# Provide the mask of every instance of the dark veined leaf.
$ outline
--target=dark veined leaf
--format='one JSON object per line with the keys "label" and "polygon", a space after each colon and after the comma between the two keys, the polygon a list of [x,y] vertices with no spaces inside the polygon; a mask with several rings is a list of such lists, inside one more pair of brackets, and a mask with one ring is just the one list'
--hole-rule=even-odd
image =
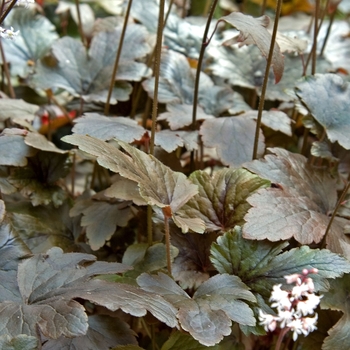
{"label": "dark veined leaf", "polygon": [[253,193],[260,188],[270,186],[270,182],[262,179],[244,169],[220,169],[211,178],[205,171],[197,171],[191,174],[190,178],[192,182],[198,186],[199,193],[192,198],[184,205],[180,211],[181,215],[196,218],[200,218],[205,222],[206,230],[210,231],[217,230],[225,231],[237,225],[242,225],[244,222],[243,218],[250,206],[246,199]]}
{"label": "dark veined leaf", "polygon": [[[237,116],[235,117],[225,117],[205,120],[200,128],[200,132],[204,145],[208,147],[215,147],[219,158],[223,164],[235,167],[240,167],[242,164],[251,160],[253,154],[254,138],[256,127],[256,122],[250,118],[247,118],[243,116]],[[258,154],[262,155],[264,152],[264,137],[260,129],[259,134]]]}
{"label": "dark veined leaf", "polygon": [[73,250],[79,250],[79,244],[77,238],[81,231],[81,227],[78,220],[69,217],[70,204],[66,201],[56,209],[53,204],[42,206],[38,206],[34,207],[28,200],[14,203],[8,203],[7,208],[11,224],[20,237],[31,250],[34,253],[43,253],[55,246],[59,247],[66,252],[70,252]]}
{"label": "dark veined leaf", "polygon": [[130,344],[137,344],[135,334],[126,323],[118,318],[104,315],[93,315],[88,318],[89,327],[86,334],[84,335],[72,338],[63,337],[63,336],[57,339],[51,339],[44,343],[42,350],[68,350],[72,349],[79,350],[95,349],[104,350],[108,350],[117,345]]}
{"label": "dark veined leaf", "polygon": [[[337,200],[336,183],[327,171],[314,169],[307,163],[307,159],[301,155],[291,153],[282,149],[274,148],[269,150],[275,154],[265,156],[265,160],[257,160],[245,165],[246,168],[264,178],[269,179],[272,183],[276,184],[276,188],[269,188],[260,190],[247,199],[252,206],[244,218],[246,223],[243,227],[243,237],[250,239],[268,239],[272,241],[285,240],[293,237],[302,244],[319,243],[323,237],[329,222],[328,214],[333,210]],[[335,222],[331,229],[329,235],[341,235],[342,227]]]}
{"label": "dark veined leaf", "polygon": [[282,251],[289,243],[276,243],[265,241],[254,241],[246,240],[242,237],[241,228],[237,228],[226,233],[217,239],[217,243],[213,243],[211,251],[211,260],[216,269],[221,273],[227,273],[238,276],[250,287],[253,293],[262,295],[266,301],[269,299],[273,285],[280,284],[285,284],[284,276],[299,273],[304,269],[318,268],[318,274],[312,276],[317,290],[327,290],[329,287],[329,282],[325,279],[333,279],[340,276],[348,272],[350,268],[350,264],[348,260],[328,250],[311,249],[307,246],[292,249],[283,253]]}
{"label": "dark veined leaf", "polygon": [[298,84],[296,88],[296,93],[301,100],[306,106],[314,117],[324,128],[330,141],[337,142],[346,149],[350,149],[350,142],[349,138],[350,128],[350,123],[347,112],[350,104],[350,91],[349,84],[343,80],[340,76],[333,74],[316,74],[318,75],[308,77]]}
{"label": "dark veined leaf", "polygon": [[[233,12],[227,16],[221,17],[218,21],[224,21],[230,24],[240,31],[240,35],[237,40],[243,45],[252,41],[257,45],[262,55],[267,58],[268,57],[271,41],[271,34],[267,30],[270,20],[266,15],[258,18],[254,18],[239,12]],[[275,82],[278,83],[282,78],[284,67],[284,57],[280,51],[278,44],[275,42],[272,60],[272,67],[275,77]]]}
{"label": "dark veined leaf", "polygon": [[54,25],[45,17],[37,13],[36,9],[15,8],[11,11],[11,15],[6,21],[6,25],[20,31],[15,40],[3,40],[4,51],[6,52],[6,59],[11,63],[10,67],[12,75],[18,75],[25,78],[31,73],[33,72],[33,67],[36,63],[38,59],[42,58],[49,50],[54,41],[58,40],[58,35],[55,31]]}
{"label": "dark veined leaf", "polygon": [[[158,102],[165,103],[192,105],[193,100],[195,77],[195,71],[191,69],[190,65],[185,56],[179,53],[169,50],[162,52],[162,58],[160,68],[160,78],[158,92]],[[208,115],[218,115],[224,111],[228,110],[233,104],[233,92],[230,88],[215,86],[212,80],[205,73],[201,73],[199,92],[199,104]],[[143,87],[153,99],[154,89],[154,78],[149,78],[143,82]]]}
{"label": "dark veined leaf", "polygon": [[112,236],[116,232],[117,226],[122,227],[126,227],[130,219],[134,216],[128,203],[123,202],[117,203],[111,203],[106,200],[101,200],[87,199],[83,198],[75,202],[75,204],[70,211],[70,216],[76,216],[82,214],[81,226],[86,227],[86,235],[89,241],[89,244],[92,250],[97,250],[103,246]]}
{"label": "dark veined leaf", "polygon": [[210,274],[214,271],[214,269],[209,259],[210,247],[217,237],[217,232],[210,232],[203,234],[199,234],[195,232],[189,232],[185,235],[176,227],[172,226],[170,227],[171,239],[171,244],[177,248],[179,252],[174,261],[172,267],[172,274],[174,279],[183,289],[196,290],[204,282],[210,278]]}
{"label": "dark veined leaf", "polygon": [[214,276],[202,284],[195,293],[192,298],[169,277],[164,274],[160,273],[156,276],[144,274],[138,277],[137,282],[144,290],[162,295],[168,301],[178,309],[178,318],[182,328],[190,333],[194,339],[198,340],[202,344],[208,346],[214,345],[222,340],[223,336],[231,334],[231,327],[232,321],[247,325],[255,325],[255,319],[252,311],[249,307],[243,300],[254,302],[257,301],[246,286],[238,277],[225,274]]}
{"label": "dark veined leaf", "polygon": [[234,336],[225,337],[223,341],[218,344],[214,346],[206,346],[201,344],[190,335],[184,332],[176,331],[171,334],[169,339],[162,346],[161,350],[184,350],[182,349],[191,350],[243,350],[242,345],[236,340]]}
{"label": "dark veined leaf", "polygon": [[[162,243],[156,243],[150,246],[147,243],[131,244],[124,253],[122,262],[128,265],[133,266],[133,270],[128,271],[123,275],[131,278],[135,278],[144,272],[148,272],[148,273],[160,270],[167,266],[166,246]],[[178,255],[178,249],[171,245],[171,250],[170,252],[172,260]]]}
{"label": "dark veined leaf", "polygon": [[116,138],[127,143],[131,143],[136,140],[140,140],[146,131],[143,127],[138,125],[136,121],[126,117],[108,117],[95,113],[85,113],[84,116],[75,120],[75,125],[72,130],[75,134],[89,135],[100,139],[104,141]]}
{"label": "dark veined leaf", "polygon": [[[29,158],[28,164],[25,168],[14,168],[9,179],[10,183],[20,190],[25,197],[29,198],[34,206],[41,205],[46,205],[52,202],[57,207],[61,205],[65,199],[67,194],[56,182],[61,178],[63,178],[70,172],[70,162],[68,153],[61,154],[57,153],[39,151],[34,157]],[[48,142],[44,136],[41,135],[46,142]]]}
{"label": "dark veined leaf", "polygon": [[344,313],[340,319],[328,332],[329,336],[323,341],[322,350],[345,349],[350,347],[350,340],[349,335],[350,315],[349,291],[350,285],[350,275],[348,274],[340,278],[333,280],[335,281],[330,281],[331,287],[329,291],[325,293],[321,301],[321,308],[324,309],[338,310]]}
{"label": "dark veined leaf", "polygon": [[0,348],[3,350],[37,350],[39,347],[39,341],[36,337],[23,334],[18,335],[12,338],[8,335],[4,335],[0,336]]}
{"label": "dark veined leaf", "polygon": [[37,335],[38,328],[45,337],[56,339],[61,336],[74,337],[86,334],[88,327],[88,319],[83,306],[73,299],[81,298],[105,307],[113,311],[120,309],[135,316],[144,316],[148,310],[161,321],[172,327],[176,327],[175,309],[161,297],[132,286],[108,282],[92,278],[102,274],[113,274],[127,271],[129,267],[118,263],[96,262],[96,257],[88,254],[74,253],[63,254],[62,250],[58,248],[52,248],[45,254],[38,254],[21,262],[18,267],[17,280],[17,296],[10,298],[6,295],[0,294],[0,335],[7,334],[14,336],[20,334]]}
{"label": "dark veined leaf", "polygon": [[196,231],[204,232],[204,223],[199,219],[189,222],[179,221],[181,218],[175,214],[186,202],[198,192],[197,187],[188,180],[184,174],[172,171],[155,158],[121,141],[118,142],[129,155],[127,155],[111,145],[102,141],[88,136],[78,135],[71,135],[63,138],[64,141],[78,146],[82,150],[96,156],[99,164],[133,181],[138,183],[141,196],[146,200],[149,205],[157,206],[161,208],[168,207],[171,211],[174,220],[185,232],[190,228]]}

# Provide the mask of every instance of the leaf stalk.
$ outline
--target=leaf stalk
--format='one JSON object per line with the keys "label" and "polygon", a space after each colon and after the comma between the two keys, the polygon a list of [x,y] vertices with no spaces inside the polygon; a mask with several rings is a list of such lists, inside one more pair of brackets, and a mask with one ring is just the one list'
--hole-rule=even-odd
{"label": "leaf stalk", "polygon": [[110,101],[114,86],[116,77],[117,70],[118,68],[124,41],[126,29],[127,29],[127,25],[130,13],[132,2],[132,0],[129,0],[128,3],[127,9],[125,15],[123,26],[122,30],[119,44],[113,69],[112,74],[110,85],[109,87],[107,99],[104,110],[104,114],[107,115],[109,114],[110,105]]}

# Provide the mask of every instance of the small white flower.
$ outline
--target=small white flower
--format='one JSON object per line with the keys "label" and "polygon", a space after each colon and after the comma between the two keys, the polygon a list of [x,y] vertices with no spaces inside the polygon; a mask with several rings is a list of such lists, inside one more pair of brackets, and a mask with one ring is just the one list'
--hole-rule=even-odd
{"label": "small white flower", "polygon": [[318,316],[316,313],[315,316],[311,318],[312,317],[307,317],[303,318],[303,334],[306,336],[310,333],[317,329],[316,325],[318,317]]}
{"label": "small white flower", "polygon": [[299,299],[300,299],[300,297],[305,295],[309,290],[309,288],[307,284],[303,283],[300,285],[298,285],[294,286],[291,293],[294,298]]}
{"label": "small white flower", "polygon": [[277,325],[276,317],[272,315],[266,313],[260,309],[259,310],[259,316],[260,324],[264,326],[265,331],[271,331],[271,332],[275,330]]}
{"label": "small white flower", "polygon": [[288,292],[281,289],[282,284],[278,284],[280,285],[275,285],[273,286],[273,290],[271,293],[270,301],[274,301],[279,303],[281,300],[286,299],[288,298],[289,294]]}
{"label": "small white flower", "polygon": [[286,283],[288,284],[295,283],[299,285],[300,283],[301,285],[301,281],[300,276],[299,274],[294,274],[285,276],[283,277],[286,279]]}
{"label": "small white flower", "polygon": [[0,36],[7,39],[13,40],[14,38],[14,37],[18,36],[18,35],[20,31],[14,31],[14,29],[12,26],[11,29],[7,29],[0,27]]}
{"label": "small white flower", "polygon": [[301,334],[304,332],[302,320],[298,318],[291,321],[291,322],[287,324],[287,328],[288,326],[293,332],[293,339],[295,342],[299,334]]}
{"label": "small white flower", "polygon": [[280,310],[278,313],[278,320],[280,323],[280,328],[285,328],[286,324],[290,323],[293,319],[295,313],[294,310],[290,311],[289,310],[283,311]]}

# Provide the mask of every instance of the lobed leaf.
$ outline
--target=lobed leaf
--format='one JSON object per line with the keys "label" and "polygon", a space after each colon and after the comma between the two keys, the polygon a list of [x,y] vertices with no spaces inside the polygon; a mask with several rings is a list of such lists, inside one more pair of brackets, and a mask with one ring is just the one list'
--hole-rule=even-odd
{"label": "lobed leaf", "polygon": [[62,250],[54,247],[45,254],[38,254],[21,262],[18,268],[17,280],[21,298],[9,298],[5,295],[1,295],[0,306],[0,334],[7,334],[15,336],[23,333],[36,336],[38,327],[45,337],[56,339],[62,335],[68,337],[73,337],[86,334],[88,327],[88,319],[83,306],[73,299],[81,298],[105,307],[113,311],[120,309],[135,316],[144,316],[148,310],[157,318],[171,327],[176,326],[175,309],[161,297],[143,291],[133,286],[111,283],[91,278],[101,274],[111,274],[125,272],[129,267],[118,263],[96,262],[96,257],[88,254],[76,253],[63,254]]}
{"label": "lobed leaf", "polygon": [[23,334],[11,338],[9,335],[4,335],[0,336],[0,348],[3,350],[37,350],[39,347],[39,341],[36,337]]}
{"label": "lobed leaf", "polygon": [[200,218],[205,222],[207,231],[220,230],[224,231],[244,223],[243,218],[250,206],[247,200],[249,196],[260,188],[269,186],[269,181],[264,180],[253,174],[243,169],[220,169],[211,178],[205,171],[197,171],[191,174],[190,178],[192,182],[198,186],[199,193],[189,200],[181,209],[180,213],[184,216],[195,218]]}
{"label": "lobed leaf", "polygon": [[311,249],[307,246],[292,249],[288,251],[281,252],[289,243],[276,243],[265,241],[255,241],[245,240],[242,236],[240,228],[236,228],[235,230],[229,231],[217,239],[217,243],[213,243],[211,251],[211,260],[216,269],[221,273],[227,273],[238,276],[250,287],[253,293],[261,294],[267,301],[270,296],[272,286],[280,283],[285,284],[284,276],[299,273],[304,269],[318,268],[318,274],[313,276],[317,290],[326,290],[330,287],[327,279],[333,279],[349,272],[350,264],[348,260],[326,249],[321,250],[317,249]]}
{"label": "lobed leaf", "polygon": [[75,120],[75,125],[72,130],[74,134],[89,135],[105,141],[115,138],[127,143],[131,143],[136,140],[140,140],[146,131],[143,127],[139,126],[136,121],[126,117],[108,117],[95,113],[85,113],[82,117]]}
{"label": "lobed leaf", "polygon": [[350,278],[348,274],[331,282],[331,289],[325,294],[321,300],[321,308],[324,309],[338,310],[343,312],[343,315],[340,319],[328,332],[329,336],[325,338],[322,348],[324,350],[347,348],[350,346],[350,340],[348,336],[349,331],[350,317],[349,291],[350,283]]}
{"label": "lobed leaf", "polygon": [[16,8],[11,10],[11,15],[6,20],[6,25],[10,27],[11,26],[17,30],[19,30],[19,34],[16,38],[16,40],[4,40],[3,46],[6,53],[6,59],[11,63],[10,68],[12,75],[18,75],[23,78],[27,78],[29,74],[33,72],[33,68],[37,63],[37,61],[45,55],[50,49],[53,43],[58,39],[58,35],[53,24],[45,17],[40,14],[39,15],[35,9]]}
{"label": "lobed leaf", "polygon": [[350,103],[350,91],[349,84],[343,80],[340,76],[333,74],[319,74],[306,78],[296,86],[296,94],[305,105],[313,116],[324,128],[330,141],[337,142],[346,149],[350,149],[350,141],[348,136],[350,131],[350,124],[348,116],[348,112]]}
{"label": "lobed leaf", "polygon": [[208,346],[214,345],[222,340],[223,336],[231,334],[231,320],[246,325],[255,325],[255,319],[252,311],[246,303],[240,299],[254,302],[256,299],[248,290],[245,284],[236,276],[222,275],[217,275],[211,278],[200,286],[191,299],[170,277],[160,273],[156,276],[144,274],[138,277],[137,281],[141,288],[147,291],[157,293],[161,295],[178,309],[177,316],[183,329],[189,332],[193,338],[197,340],[202,344]]}
{"label": "lobed leaf", "polygon": [[[141,196],[146,200],[149,205],[154,205],[161,208],[166,207],[170,207],[173,215],[192,197],[198,192],[197,187],[188,180],[184,174],[172,171],[155,158],[121,141],[118,142],[131,156],[127,155],[111,145],[97,139],[88,136],[78,135],[71,135],[63,138],[64,141],[77,145],[82,150],[96,156],[99,164],[133,181],[138,183]],[[197,225],[203,226],[201,221],[196,220]],[[186,225],[181,226],[186,230]],[[196,225],[192,227],[197,230]]]}
{"label": "lobed leaf", "polygon": [[[243,237],[250,239],[268,239],[272,241],[285,240],[293,237],[302,244],[319,243],[323,237],[329,222],[328,214],[332,211],[336,203],[337,195],[335,181],[327,171],[314,169],[307,163],[306,158],[298,154],[294,154],[282,149],[275,148],[270,150],[275,155],[267,155],[264,160],[257,160],[245,165],[246,168],[264,178],[269,179],[272,183],[276,184],[275,188],[263,189],[252,195],[248,200],[252,207],[244,218],[246,222],[243,228]],[[337,231],[342,229],[340,225],[332,225],[330,235],[341,234]]]}
{"label": "lobed leaf", "polygon": [[[237,116],[235,117],[227,117],[205,120],[200,128],[200,132],[203,142],[206,147],[215,147],[219,158],[223,164],[235,167],[238,167],[252,158],[256,125],[255,121],[252,120],[243,116]],[[261,155],[264,151],[264,137],[260,129],[258,152]]]}
{"label": "lobed leaf", "polygon": [[[269,53],[272,38],[271,35],[266,28],[268,27],[270,20],[267,15],[257,18],[238,12],[233,12],[227,16],[221,17],[218,21],[224,21],[230,24],[240,31],[240,35],[238,41],[244,45],[253,41],[258,47],[262,55],[267,58]],[[281,53],[277,42],[275,42],[272,59],[272,67],[275,77],[275,83],[277,84],[282,78],[284,67],[284,57]]]}

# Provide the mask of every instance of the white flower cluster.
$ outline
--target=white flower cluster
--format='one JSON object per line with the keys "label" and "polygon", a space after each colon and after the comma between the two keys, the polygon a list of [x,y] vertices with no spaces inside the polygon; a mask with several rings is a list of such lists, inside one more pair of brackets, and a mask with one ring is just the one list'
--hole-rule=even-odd
{"label": "white flower cluster", "polygon": [[318,273],[317,269],[308,270],[306,269],[300,274],[296,274],[285,276],[286,281],[288,284],[295,283],[295,285],[291,291],[286,291],[281,289],[282,284],[276,285],[273,288],[270,299],[272,307],[277,308],[277,316],[267,314],[263,311],[259,309],[259,316],[260,324],[263,325],[266,331],[274,331],[279,323],[280,329],[287,328],[293,332],[293,340],[295,341],[300,333],[305,336],[317,329],[316,325],[318,316],[316,313],[313,317],[307,317],[305,316],[314,314],[314,310],[318,305],[322,296],[318,296],[314,294],[314,284],[312,279],[307,275],[311,273]]}
{"label": "white flower cluster", "polygon": [[18,31],[14,31],[14,29],[12,26],[11,29],[8,29],[0,27],[0,35],[3,39],[4,38],[12,40],[19,34],[19,29]]}

